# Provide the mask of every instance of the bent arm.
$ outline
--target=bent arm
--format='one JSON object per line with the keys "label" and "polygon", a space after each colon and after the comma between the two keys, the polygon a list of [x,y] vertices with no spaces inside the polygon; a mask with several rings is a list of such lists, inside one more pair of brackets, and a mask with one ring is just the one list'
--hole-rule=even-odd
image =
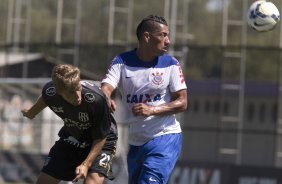
{"label": "bent arm", "polygon": [[143,103],[139,103],[134,105],[132,109],[133,114],[136,116],[141,116],[160,115],[164,115],[175,114],[186,110],[188,105],[187,92],[187,90],[185,89],[179,91],[171,93],[172,98],[171,102],[157,106],[149,106]]}
{"label": "bent arm", "polygon": [[76,176],[73,180],[73,182],[77,182],[80,178],[86,178],[87,176],[88,170],[91,166],[97,156],[101,151],[106,141],[106,137],[102,139],[100,139],[93,141],[91,149],[88,155],[84,161],[77,167],[76,166],[75,174],[76,172]]}
{"label": "bent arm", "polygon": [[186,90],[182,90],[175,92],[171,93],[172,97],[172,101],[168,103],[153,107],[152,110],[153,111],[152,115],[157,115],[168,114],[173,114],[185,111],[186,110],[188,105],[187,90],[185,89]]}
{"label": "bent arm", "polygon": [[21,111],[23,115],[24,116],[30,119],[32,119],[38,114],[46,107],[47,107],[47,106],[43,99],[41,95],[39,97],[33,106],[29,108],[23,108]]}
{"label": "bent arm", "polygon": [[106,137],[102,139],[99,139],[93,142],[91,149],[87,157],[83,162],[82,165],[84,165],[88,167],[89,168],[92,164],[95,159],[102,149],[106,141]]}

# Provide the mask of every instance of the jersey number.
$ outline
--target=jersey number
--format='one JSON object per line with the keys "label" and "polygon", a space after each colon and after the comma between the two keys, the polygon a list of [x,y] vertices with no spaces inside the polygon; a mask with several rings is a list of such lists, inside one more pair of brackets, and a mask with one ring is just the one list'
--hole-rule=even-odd
{"label": "jersey number", "polygon": [[101,156],[101,160],[100,158],[99,164],[100,166],[106,168],[109,162],[110,162],[110,157],[111,159],[110,155],[105,154],[107,153],[102,153]]}

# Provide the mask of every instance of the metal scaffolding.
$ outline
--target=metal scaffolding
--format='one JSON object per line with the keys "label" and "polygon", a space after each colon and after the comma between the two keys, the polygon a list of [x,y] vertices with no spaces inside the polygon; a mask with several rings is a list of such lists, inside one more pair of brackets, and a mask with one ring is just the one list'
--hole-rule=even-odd
{"label": "metal scaffolding", "polygon": [[63,48],[61,45],[58,51],[58,59],[61,59],[64,55],[68,55],[72,56],[72,63],[75,67],[79,65],[79,53],[80,33],[80,29],[81,9],[81,0],[74,0],[76,5],[75,8],[75,14],[73,18],[66,18],[64,12],[64,0],[58,0],[57,16],[56,33],[56,37],[55,42],[60,45],[62,42],[62,35],[64,35],[64,27],[69,26],[73,26],[75,31],[74,30],[73,37],[72,35],[74,45],[70,48]]}
{"label": "metal scaffolding", "polygon": [[[9,53],[13,53],[18,52],[27,53],[29,49],[30,34],[31,4],[31,0],[10,0],[12,1],[8,1],[8,10],[7,25],[6,44],[10,45],[12,46],[10,50],[7,50],[7,57],[6,55],[7,61],[5,62],[9,62]],[[22,78],[27,76],[28,63],[24,63],[22,74]],[[20,42],[24,42],[23,46],[18,45]]]}
{"label": "metal scaffolding", "polygon": [[[225,50],[223,53],[222,65],[221,88],[221,94],[220,98],[221,106],[220,124],[219,145],[219,160],[225,162],[241,164],[242,158],[242,146],[243,132],[242,134],[244,119],[245,80],[246,51],[247,32],[246,25],[246,17],[244,12],[247,12],[248,3],[246,0],[242,0],[242,13],[241,17],[234,18],[230,18],[230,14],[229,7],[230,1],[226,0],[223,0],[223,13],[222,36],[222,45]],[[224,73],[225,66],[228,62],[232,62],[236,64],[233,65],[239,65],[240,73],[238,83],[228,80]],[[226,97],[230,91],[234,91],[237,95],[236,97],[238,105],[235,109],[236,113],[231,115],[226,113],[224,109],[225,105],[225,101]],[[228,49],[230,37],[229,31],[234,28],[234,27],[238,27],[241,31],[237,33],[241,35],[240,46],[240,50]],[[232,135],[223,131],[230,128],[235,128],[236,132]]]}
{"label": "metal scaffolding", "polygon": [[[277,117],[276,136],[276,142],[275,159],[275,166],[280,167],[282,166],[282,63],[281,65],[282,59],[282,51],[281,53],[282,45],[282,25],[280,22],[280,38],[279,42],[280,54],[279,69],[278,88],[278,98],[277,113]],[[282,12],[282,5],[281,3],[280,12]]]}
{"label": "metal scaffolding", "polygon": [[[222,36],[222,45],[225,50],[223,53],[222,66],[221,91],[221,97],[220,95],[221,104],[220,133],[218,139],[219,155],[218,159],[221,161],[231,163],[242,164],[242,152],[244,133],[243,135],[244,123],[245,101],[245,81],[246,57],[247,35],[246,13],[251,2],[247,0],[242,0],[242,16],[237,19],[232,19],[229,17],[230,13],[230,1],[226,0],[223,0],[223,13]],[[280,168],[282,165],[282,74],[282,67],[281,63],[282,57],[282,52],[280,52],[278,87],[277,112],[277,123],[275,133],[276,131],[275,140],[275,147],[273,165]],[[227,62],[234,62],[240,65],[240,76],[237,84],[229,83],[231,81],[226,81],[224,73],[224,67]],[[236,108],[237,110],[237,114],[233,115],[224,114],[224,104],[227,92],[233,91],[238,92],[237,101],[238,105]],[[235,27],[242,29],[237,33],[241,35],[240,46],[240,50],[232,50],[227,46],[230,46],[229,39],[229,31]],[[224,131],[230,128],[236,128],[236,134],[230,135]],[[280,41],[279,46],[281,51],[282,45],[282,24],[280,24]],[[282,12],[282,4],[279,11]]]}
{"label": "metal scaffolding", "polygon": [[[188,20],[189,4],[189,0],[182,0],[182,5],[178,5],[180,4],[178,0],[165,0],[164,9],[164,17],[169,21],[170,25],[169,24],[170,32],[170,37],[171,45],[169,50],[169,54],[179,58],[180,62],[183,67],[181,68],[184,68],[187,55],[188,51],[188,40],[189,40],[193,39],[193,35],[188,32]],[[175,48],[176,42],[179,39],[182,46],[180,49]],[[179,14],[178,8],[182,8],[182,14]],[[179,6],[184,5],[181,7]]]}
{"label": "metal scaffolding", "polygon": [[[116,0],[110,0],[109,9],[109,16],[108,35],[108,44],[111,45],[118,45],[127,46],[131,43],[131,39],[132,21],[132,17],[134,2],[133,0],[127,0],[127,6],[125,7],[121,7],[116,5]],[[125,15],[126,21],[125,19],[126,25],[126,29],[125,33],[126,35],[122,38],[117,38],[115,29],[116,17],[118,17],[118,15]],[[122,17],[124,16],[119,16]]]}

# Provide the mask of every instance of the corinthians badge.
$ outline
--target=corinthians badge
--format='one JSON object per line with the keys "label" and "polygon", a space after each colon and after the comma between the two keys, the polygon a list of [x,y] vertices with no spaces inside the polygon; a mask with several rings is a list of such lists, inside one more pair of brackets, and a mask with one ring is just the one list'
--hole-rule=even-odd
{"label": "corinthians badge", "polygon": [[158,86],[162,84],[163,84],[164,81],[163,76],[163,72],[161,72],[155,71],[157,72],[153,72],[151,75],[153,76],[152,81],[152,83]]}

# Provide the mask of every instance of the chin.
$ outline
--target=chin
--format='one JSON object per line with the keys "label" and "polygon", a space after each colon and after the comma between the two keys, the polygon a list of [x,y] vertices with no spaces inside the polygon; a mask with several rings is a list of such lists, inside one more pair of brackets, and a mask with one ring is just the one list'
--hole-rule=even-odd
{"label": "chin", "polygon": [[159,55],[162,55],[167,52],[167,50],[164,50],[160,51]]}
{"label": "chin", "polygon": [[74,106],[79,106],[81,103],[81,101],[73,103]]}

